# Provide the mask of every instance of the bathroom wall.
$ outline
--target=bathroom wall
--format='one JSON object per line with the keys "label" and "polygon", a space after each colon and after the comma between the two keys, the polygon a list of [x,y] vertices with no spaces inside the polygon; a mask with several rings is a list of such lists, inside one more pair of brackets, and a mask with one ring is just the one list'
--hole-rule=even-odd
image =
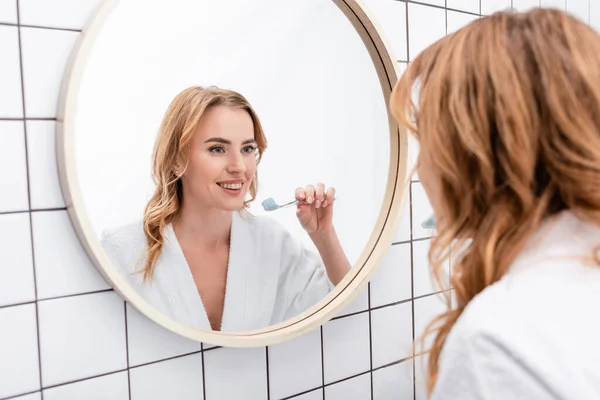
{"label": "bathroom wall", "polygon": [[[345,310],[321,328],[292,341],[267,348],[245,349],[216,348],[183,339],[147,321],[114,293],[90,264],[72,229],[59,188],[54,145],[57,95],[67,57],[87,17],[99,0],[0,0],[0,399],[44,400],[83,399],[145,400],[164,399],[293,399],[303,400],[424,399],[418,361],[415,375],[410,344],[426,323],[442,306],[429,280],[426,256],[430,234],[419,226],[431,210],[420,182],[412,183],[392,247],[368,288]],[[401,67],[428,44],[483,14],[511,7],[519,9],[542,5],[564,8],[600,28],[600,2],[589,0],[493,0],[363,0],[381,26]]]}

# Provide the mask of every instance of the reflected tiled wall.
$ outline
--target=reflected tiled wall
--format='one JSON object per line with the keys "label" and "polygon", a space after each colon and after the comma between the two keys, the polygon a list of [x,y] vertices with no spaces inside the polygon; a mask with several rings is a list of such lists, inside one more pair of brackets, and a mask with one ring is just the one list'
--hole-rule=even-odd
{"label": "reflected tiled wall", "polygon": [[[443,306],[430,283],[426,256],[430,235],[418,225],[432,211],[419,181],[413,181],[393,245],[368,288],[343,312],[321,328],[289,342],[267,348],[233,349],[209,347],[177,336],[153,324],[124,303],[101,278],[87,258],[72,229],[59,188],[54,150],[56,108],[59,86],[69,52],[98,0],[8,0],[0,0],[0,400],[11,398],[23,400],[87,400],[222,399],[375,400],[424,398],[418,364],[414,380],[411,341]],[[484,14],[511,7],[521,10],[539,5],[565,8],[596,27],[600,27],[600,0],[494,0],[364,0],[386,35],[401,68],[431,42]]]}

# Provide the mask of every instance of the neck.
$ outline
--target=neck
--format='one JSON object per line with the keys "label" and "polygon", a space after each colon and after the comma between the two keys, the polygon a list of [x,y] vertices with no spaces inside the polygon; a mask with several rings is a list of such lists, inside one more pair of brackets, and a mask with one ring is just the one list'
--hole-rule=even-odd
{"label": "neck", "polygon": [[180,241],[192,244],[200,244],[205,250],[216,250],[220,245],[229,244],[230,232],[232,221],[232,212],[197,205],[193,205],[183,202],[180,209],[179,213],[173,221],[173,228],[176,232],[177,236]]}

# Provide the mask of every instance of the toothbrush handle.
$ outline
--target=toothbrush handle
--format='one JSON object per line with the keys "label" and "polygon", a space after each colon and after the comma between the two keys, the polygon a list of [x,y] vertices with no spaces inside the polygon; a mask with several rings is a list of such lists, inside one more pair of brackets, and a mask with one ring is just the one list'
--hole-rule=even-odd
{"label": "toothbrush handle", "polygon": [[[295,200],[288,203],[281,205],[280,208],[282,208],[294,205],[303,204],[307,204],[305,201],[301,200]],[[335,201],[337,197],[336,195],[333,199]]]}

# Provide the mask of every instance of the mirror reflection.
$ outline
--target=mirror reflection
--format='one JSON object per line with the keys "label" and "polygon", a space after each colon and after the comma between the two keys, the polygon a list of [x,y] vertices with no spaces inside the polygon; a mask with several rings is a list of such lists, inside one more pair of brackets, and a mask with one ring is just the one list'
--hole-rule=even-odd
{"label": "mirror reflection", "polygon": [[376,70],[359,35],[333,1],[229,0],[221,2],[191,2],[184,0],[151,3],[127,0],[120,2],[103,26],[89,55],[78,95],[74,144],[78,184],[91,228],[111,264],[102,268],[115,268],[152,307],[178,322],[202,329],[237,332],[259,329],[288,320],[316,305],[356,266],[374,230],[385,193],[389,162],[389,120]]}

